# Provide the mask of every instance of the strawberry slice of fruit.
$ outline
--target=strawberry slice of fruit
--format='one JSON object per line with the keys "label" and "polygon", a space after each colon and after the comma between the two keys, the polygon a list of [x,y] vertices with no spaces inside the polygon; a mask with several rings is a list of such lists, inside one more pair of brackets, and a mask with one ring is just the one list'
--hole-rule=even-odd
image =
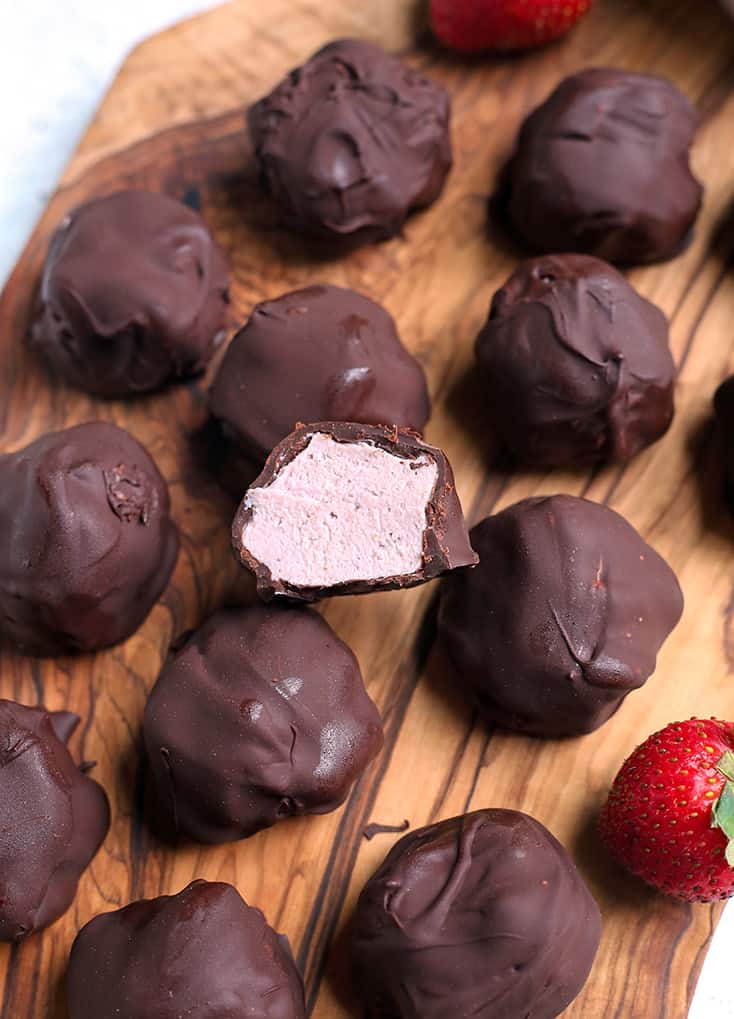
{"label": "strawberry slice of fruit", "polygon": [[504,50],[520,50],[540,46],[565,34],[591,6],[593,0],[430,0],[429,15],[434,35],[448,47],[457,51],[468,52],[487,49]]}
{"label": "strawberry slice of fruit", "polygon": [[693,719],[669,725],[648,738],[623,764],[600,816],[599,833],[608,850],[622,865],[660,891],[690,901],[708,902],[734,895],[734,724],[713,719]]}

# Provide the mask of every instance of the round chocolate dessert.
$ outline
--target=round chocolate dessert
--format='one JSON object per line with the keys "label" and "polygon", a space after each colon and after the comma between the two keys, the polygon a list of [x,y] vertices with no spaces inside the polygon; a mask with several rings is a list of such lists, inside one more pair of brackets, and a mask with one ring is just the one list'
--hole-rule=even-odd
{"label": "round chocolate dessert", "polygon": [[407,427],[421,433],[431,409],[423,369],[402,345],[393,319],[380,305],[353,291],[329,285],[314,285],[257,305],[246,325],[234,337],[224,357],[210,395],[210,410],[222,425],[225,434],[259,469],[274,446],[290,433],[299,422],[346,421]]}
{"label": "round chocolate dessert", "polygon": [[477,337],[476,354],[493,424],[513,453],[524,462],[544,466],[612,459],[625,461],[666,433],[673,416],[675,368],[668,344],[668,322],[662,311],[639,295],[610,264],[585,255],[550,255],[523,262],[494,297],[487,323]]}
{"label": "round chocolate dessert", "polygon": [[53,236],[44,266],[30,343],[43,354],[54,370],[76,387],[102,397],[124,397],[157,389],[168,381],[195,375],[204,369],[218,343],[224,338],[228,301],[228,271],[225,259],[200,216],[183,204],[162,194],[131,190],[87,202],[69,213]]}
{"label": "round chocolate dessert", "polygon": [[335,236],[356,235],[364,241],[388,237],[397,233],[411,210],[430,205],[439,196],[452,161],[449,127],[450,103],[447,91],[373,44],[357,39],[342,39],[321,48],[304,66],[295,69],[268,95],[249,109],[249,128],[265,188],[277,202],[285,225],[300,232]]}
{"label": "round chocolate dessert", "polygon": [[702,188],[690,171],[689,155],[699,118],[687,98],[667,79],[610,68],[595,68],[579,72],[563,80],[547,100],[526,119],[520,133],[516,152],[507,175],[509,221],[534,250],[585,252],[622,264],[644,263],[668,258],[678,253],[687,242],[701,204]]}
{"label": "round chocolate dessert", "polygon": [[642,686],[655,669],[657,652],[682,615],[683,599],[676,577],[668,565],[619,514],[605,506],[567,495],[526,499],[479,523],[469,534],[481,562],[474,570],[456,571],[444,584],[439,615],[439,636],[459,679],[489,721],[531,734],[554,737],[578,735],[596,730],[617,710],[628,693]]}
{"label": "round chocolate dessert", "polygon": [[108,831],[110,818],[108,801],[103,789],[75,765],[65,744],[79,721],[78,716],[65,712],[49,712],[43,707],[26,707],[9,700],[0,700],[0,801],[2,805],[2,836],[0,842],[0,941],[17,941],[51,924],[67,910],[75,896],[80,876],[95,855]]}
{"label": "round chocolate dessert", "polygon": [[167,584],[178,555],[178,533],[169,513],[169,497],[166,483],[145,448],[126,431],[109,423],[93,422],[47,434],[21,450],[0,456],[0,529],[5,536],[0,551],[0,631],[29,654],[45,655],[94,650],[117,643],[131,635],[142,623]]}
{"label": "round chocolate dessert", "polygon": [[344,801],[352,785],[383,744],[379,713],[366,693],[356,657],[319,615],[308,609],[255,606],[243,609],[217,612],[169,658],[151,694],[144,716],[144,737],[163,817],[180,833],[201,842],[217,843],[246,837],[289,816],[332,811]]}
{"label": "round chocolate dessert", "polygon": [[69,1019],[267,1019],[305,1019],[303,984],[292,957],[287,939],[273,930],[258,909],[248,906],[230,884],[197,880],[176,895],[137,901],[119,910],[97,916],[81,929],[72,946],[67,979]]}
{"label": "round chocolate dessert", "polygon": [[513,810],[486,809],[434,824],[406,835],[397,843],[362,892],[357,907],[352,946],[354,978],[369,1019],[446,1019],[450,1016],[477,1019],[554,1019],[577,995],[588,977],[600,939],[600,916],[596,904],[566,850],[537,820]]}

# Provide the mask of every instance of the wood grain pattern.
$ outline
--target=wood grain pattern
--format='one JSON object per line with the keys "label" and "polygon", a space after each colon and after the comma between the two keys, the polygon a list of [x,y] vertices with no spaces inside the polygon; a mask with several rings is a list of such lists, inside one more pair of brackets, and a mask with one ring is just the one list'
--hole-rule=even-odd
{"label": "wood grain pattern", "polygon": [[[601,852],[592,833],[595,815],[620,761],[650,730],[692,713],[734,717],[734,525],[723,508],[709,412],[712,390],[734,366],[734,223],[729,219],[734,187],[734,33],[712,0],[600,0],[589,18],[563,43],[519,60],[455,60],[415,41],[421,18],[413,0],[269,0],[268,5],[239,0],[151,39],[130,54],[70,164],[0,299],[0,426],[3,450],[17,448],[50,428],[93,418],[114,419],[146,442],[169,481],[184,548],[171,585],[140,632],[119,648],[95,656],[35,662],[1,648],[0,695],[78,711],[84,722],[71,744],[78,757],[92,760],[113,804],[113,827],[67,915],[45,933],[16,948],[0,947],[1,1019],[64,1019],[62,975],[75,931],[96,912],[181,887],[195,876],[230,880],[290,938],[305,975],[311,1016],[336,1019],[358,1014],[346,977],[343,933],[358,892],[398,835],[362,839],[367,822],[422,824],[479,806],[510,806],[530,811],[553,830],[576,857],[603,909],[605,934],[592,977],[566,1015],[570,1019],[683,1019],[719,909],[666,901],[620,873]],[[138,734],[143,707],[172,636],[200,622],[217,604],[252,598],[252,586],[231,560],[227,540],[232,504],[218,487],[203,439],[207,379],[132,403],[93,401],[53,381],[23,347],[29,305],[50,232],[71,204],[133,183],[197,201],[233,263],[233,326],[259,300],[316,279],[351,286],[384,303],[397,318],[404,340],[426,366],[435,407],[426,435],[448,451],[470,521],[529,494],[567,491],[607,502],[626,515],[676,568],[687,598],[685,617],[661,655],[657,674],[600,732],[576,740],[545,742],[489,730],[455,695],[448,670],[433,646],[436,587],[332,601],[322,607],[329,621],[354,649],[386,723],[386,748],[340,810],[328,816],[289,822],[240,844],[214,848],[161,846],[148,829],[149,783]],[[471,369],[471,347],[493,292],[511,270],[519,254],[487,229],[486,200],[523,117],[564,74],[591,64],[613,64],[670,75],[697,103],[704,117],[694,162],[707,190],[695,243],[676,261],[630,274],[635,285],[671,315],[673,352],[681,368],[676,419],[668,437],[628,465],[589,472],[511,473],[493,446]],[[398,50],[448,85],[454,96],[455,168],[442,201],[408,223],[404,237],[334,261],[280,230],[257,189],[242,109],[324,41],[342,34],[362,34]]]}

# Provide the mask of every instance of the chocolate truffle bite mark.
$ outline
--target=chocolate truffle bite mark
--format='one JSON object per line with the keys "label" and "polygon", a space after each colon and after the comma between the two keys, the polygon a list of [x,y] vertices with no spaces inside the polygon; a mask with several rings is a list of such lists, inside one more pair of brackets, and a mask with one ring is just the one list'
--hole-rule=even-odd
{"label": "chocolate truffle bite mark", "polygon": [[519,460],[542,466],[611,459],[625,461],[666,433],[673,416],[675,368],[668,344],[668,323],[663,313],[634,290],[620,273],[603,261],[585,255],[549,255],[523,262],[493,298],[488,320],[476,340],[476,354],[490,414],[496,429]]}
{"label": "chocolate truffle bite mark", "polygon": [[642,686],[655,669],[657,652],[682,615],[683,596],[673,571],[622,516],[605,506],[572,496],[528,498],[479,523],[470,534],[481,561],[476,570],[456,572],[444,584],[439,613],[439,636],[459,679],[486,719],[523,732],[552,737],[580,735],[597,729],[617,710],[628,693]]}
{"label": "chocolate truffle bite mark", "polygon": [[449,819],[408,834],[397,843],[362,892],[357,907],[352,942],[353,971],[356,987],[371,1019],[555,1019],[577,995],[587,979],[600,940],[599,910],[567,852],[539,822],[519,811],[488,809]]}
{"label": "chocolate truffle bite mark", "polygon": [[423,369],[401,344],[393,318],[379,305],[354,291],[329,285],[314,285],[257,305],[246,325],[236,334],[225,355],[210,393],[210,410],[238,449],[261,467],[271,449],[294,429],[298,422],[343,420],[406,427],[421,432],[431,411]]}
{"label": "chocolate truffle bite mark", "polygon": [[478,560],[469,543],[451,469],[444,454],[409,431],[349,423],[331,422],[301,426],[272,451],[261,474],[245,495],[233,522],[232,539],[236,556],[256,575],[259,595],[267,600],[279,594],[309,602],[328,595],[360,593],[413,586],[459,566],[474,565]]}
{"label": "chocolate truffle bite mark", "polygon": [[43,707],[26,707],[9,700],[0,700],[0,801],[2,805],[2,836],[0,840],[0,941],[17,941],[51,924],[67,910],[76,895],[79,878],[94,857],[108,831],[110,816],[107,798],[101,787],[74,764],[65,744],[79,721],[78,716],[65,712],[49,712]]}
{"label": "chocolate truffle bite mark", "polygon": [[256,606],[243,609],[217,612],[169,658],[151,694],[144,716],[145,745],[155,780],[160,810],[174,829],[198,841],[214,843],[246,837],[286,817],[334,810],[344,801],[352,785],[383,744],[380,718],[364,687],[357,659],[318,614],[307,608]]}
{"label": "chocolate truffle bite mark", "polygon": [[177,530],[171,518],[167,485],[146,450],[127,431],[105,422],[91,422],[46,435],[21,450],[0,456],[0,528],[5,538],[0,547],[0,631],[27,653],[41,655],[96,650],[119,642],[131,635],[142,623],[168,583],[180,547]]}
{"label": "chocolate truffle bite mark", "polygon": [[411,210],[430,205],[439,196],[452,162],[449,128],[450,100],[444,89],[378,47],[363,40],[342,39],[325,46],[248,111],[249,127],[264,186],[277,202],[285,225],[299,232],[356,238],[363,242],[396,235]]}
{"label": "chocolate truffle bite mark", "polygon": [[587,252],[620,264],[646,263],[675,256],[687,242],[702,201],[702,187],[690,171],[689,154],[699,117],[686,97],[667,79],[610,68],[595,68],[579,72],[563,80],[547,100],[527,118],[520,132],[516,152],[507,175],[509,221],[532,249],[539,251]]}
{"label": "chocolate truffle bite mark", "polygon": [[261,911],[246,904],[232,885],[198,880],[175,895],[134,902],[120,910],[100,915],[82,927],[72,946],[67,979],[69,1019],[196,1019],[305,1019],[303,983],[295,965],[287,939],[275,932],[267,923]]}
{"label": "chocolate truffle bite mark", "polygon": [[225,259],[201,217],[185,205],[165,195],[131,189],[85,203],[69,212],[52,238],[43,271],[30,344],[43,354],[53,369],[73,385],[101,397],[126,397],[156,389],[168,382],[202,372],[225,333],[228,302],[228,271]]}

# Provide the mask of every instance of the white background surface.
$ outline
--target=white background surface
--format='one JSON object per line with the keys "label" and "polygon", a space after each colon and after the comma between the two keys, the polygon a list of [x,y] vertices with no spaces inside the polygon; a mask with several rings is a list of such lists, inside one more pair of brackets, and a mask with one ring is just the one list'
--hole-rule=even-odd
{"label": "white background surface", "polygon": [[[216,5],[217,0],[0,0],[3,9],[0,21],[0,110],[2,117],[2,143],[0,147],[0,286],[4,282],[63,168],[125,54],[137,41],[177,20]],[[700,981],[690,1019],[734,1019],[734,1002],[730,972],[734,955],[734,906],[729,907],[719,928]]]}
{"label": "white background surface", "polygon": [[128,50],[144,37],[180,19],[215,5],[218,0],[0,0],[0,109],[3,140],[0,144],[0,281],[2,285],[86,125]]}

